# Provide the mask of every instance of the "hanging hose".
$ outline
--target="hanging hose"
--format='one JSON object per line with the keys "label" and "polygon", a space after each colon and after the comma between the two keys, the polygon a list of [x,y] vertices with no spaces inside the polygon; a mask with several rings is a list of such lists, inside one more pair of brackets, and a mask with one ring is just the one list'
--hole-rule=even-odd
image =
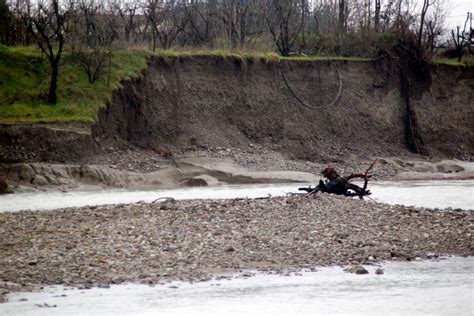
{"label": "hanging hose", "polygon": [[308,105],[298,97],[291,87],[284,73],[283,68],[280,63],[280,71],[284,82],[288,90],[293,97],[304,107],[313,110],[321,110],[321,108],[325,108],[333,106],[339,99],[341,95],[343,86],[342,78],[341,74],[337,65],[337,63],[334,63],[338,76],[339,82],[339,87],[338,92],[334,100],[330,103],[324,106],[318,107],[313,107]]}

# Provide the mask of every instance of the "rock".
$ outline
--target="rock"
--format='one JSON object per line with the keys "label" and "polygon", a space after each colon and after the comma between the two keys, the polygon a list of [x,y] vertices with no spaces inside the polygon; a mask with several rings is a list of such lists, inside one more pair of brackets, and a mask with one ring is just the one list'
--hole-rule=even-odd
{"label": "rock", "polygon": [[19,164],[14,164],[14,165],[10,167],[10,174],[16,177],[18,181],[30,183],[32,178],[34,177],[35,173],[33,169],[30,165],[21,163]]}
{"label": "rock", "polygon": [[2,303],[6,302],[6,299],[3,294],[0,294],[0,303]]}
{"label": "rock", "polygon": [[352,273],[361,275],[363,274],[367,274],[369,273],[363,266],[359,265],[349,268],[344,270],[344,271]]}
{"label": "rock", "polygon": [[198,176],[193,179],[200,179],[204,180],[207,184],[209,186],[214,186],[219,184],[219,180],[211,176],[203,174],[203,175]]}
{"label": "rock", "polygon": [[383,275],[384,274],[384,270],[381,268],[377,268],[375,272],[376,275]]}
{"label": "rock", "polygon": [[217,185],[219,184],[219,180],[211,176],[202,174],[204,175],[197,176],[193,178],[188,179],[182,182],[182,185],[187,186],[193,187],[208,186],[212,186]]}
{"label": "rock", "polygon": [[217,179],[207,175],[201,175],[196,177],[188,179],[182,182],[183,186],[197,187],[213,185],[217,185],[219,182]]}
{"label": "rock", "polygon": [[182,183],[183,186],[194,187],[198,187],[207,186],[207,182],[205,180],[201,179],[192,178],[184,181]]}
{"label": "rock", "polygon": [[48,184],[48,180],[47,182],[46,178],[40,175],[36,175],[33,179],[31,183],[36,186],[47,186]]}
{"label": "rock", "polygon": [[8,185],[5,180],[4,180],[0,178],[0,194],[3,194],[12,193]]}
{"label": "rock", "polygon": [[227,247],[225,250],[225,252],[229,252],[227,253],[232,252],[233,252],[236,250],[231,246]]}

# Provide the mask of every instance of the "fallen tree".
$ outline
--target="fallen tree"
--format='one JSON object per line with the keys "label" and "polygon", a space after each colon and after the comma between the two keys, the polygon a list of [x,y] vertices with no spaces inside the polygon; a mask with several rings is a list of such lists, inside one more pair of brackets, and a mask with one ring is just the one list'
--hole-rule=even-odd
{"label": "fallen tree", "polygon": [[[318,193],[316,192],[331,193],[351,197],[358,196],[361,200],[365,196],[371,195],[370,190],[367,190],[368,182],[371,177],[368,172],[374,167],[376,160],[367,168],[364,174],[353,174],[343,177],[338,174],[334,166],[327,166],[322,172],[325,181],[320,180],[318,185],[314,187],[302,187],[298,189],[301,191],[305,191],[311,194]],[[357,178],[362,178],[365,184],[361,187],[351,182]]]}

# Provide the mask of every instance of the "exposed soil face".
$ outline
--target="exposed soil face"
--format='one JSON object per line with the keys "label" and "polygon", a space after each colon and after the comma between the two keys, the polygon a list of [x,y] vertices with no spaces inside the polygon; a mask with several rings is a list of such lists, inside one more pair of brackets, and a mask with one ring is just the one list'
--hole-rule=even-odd
{"label": "exposed soil face", "polygon": [[89,131],[83,127],[79,128],[69,125],[57,125],[53,126],[45,125],[19,124],[0,124],[0,163],[35,162],[51,161],[60,162],[72,162],[95,155],[99,152],[99,149],[93,140]]}
{"label": "exposed soil face", "polygon": [[[368,157],[406,154],[404,117],[405,111],[397,76],[384,74],[376,62],[337,62],[343,84],[341,96],[334,106],[324,107],[336,97],[339,87],[339,79],[336,69],[336,62],[307,62],[265,63],[258,61],[225,60],[215,57],[195,57],[175,59],[153,59],[142,78],[125,83],[124,88],[115,93],[110,104],[99,114],[99,120],[93,128],[95,138],[112,140],[117,136],[126,141],[142,147],[207,148],[212,146],[246,148],[252,143],[284,154],[289,158],[323,162],[336,161],[348,154]],[[470,123],[474,122],[474,107],[472,103],[474,96],[474,75],[471,69],[432,66],[432,83],[413,85],[424,89],[412,93],[412,107],[417,113],[421,135],[430,154],[439,157],[453,157],[471,160],[473,156],[474,136]],[[308,109],[299,103],[284,84],[282,70],[292,89],[303,102],[314,109]]]}
{"label": "exposed soil face", "polygon": [[455,68],[439,65],[441,66],[433,66],[432,73],[433,83],[428,93],[424,93],[417,99],[412,102],[417,112],[419,125],[421,134],[426,147],[432,156],[450,156],[472,161],[474,156],[474,68]]}
{"label": "exposed soil face", "polygon": [[[59,186],[63,189],[72,189],[81,185],[95,184],[108,186],[175,185],[201,175],[194,171],[183,173],[179,164],[188,159],[229,159],[244,168],[261,171],[278,170],[302,171],[318,174],[326,163],[336,164],[341,174],[363,171],[375,157],[402,157],[402,163],[386,160],[377,165],[374,179],[389,179],[401,171],[422,173],[421,163],[412,161],[426,158],[409,152],[406,142],[406,105],[401,92],[400,77],[395,66],[384,60],[373,62],[282,62],[200,56],[153,59],[140,78],[124,82],[122,88],[115,91],[109,104],[101,110],[91,132],[89,127],[65,124],[61,125],[0,124],[0,170],[0,174],[15,190],[20,186],[44,187]],[[433,158],[456,158],[472,162],[474,151],[474,104],[474,73],[472,68],[432,66],[430,78],[415,76],[410,88],[410,109],[416,113],[417,137],[423,140],[425,152]],[[201,174],[215,177],[216,170],[208,166]],[[72,166],[34,165],[38,162],[61,163]],[[158,172],[161,178],[142,176],[138,173]],[[463,174],[462,178],[469,178],[473,174]],[[19,166],[11,163],[27,163]]]}

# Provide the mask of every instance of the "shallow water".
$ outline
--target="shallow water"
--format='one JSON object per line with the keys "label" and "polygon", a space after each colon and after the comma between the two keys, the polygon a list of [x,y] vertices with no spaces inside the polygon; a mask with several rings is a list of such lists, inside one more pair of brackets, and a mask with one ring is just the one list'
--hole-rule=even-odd
{"label": "shallow water", "polygon": [[[365,267],[371,272],[367,275],[356,275],[344,272],[340,267],[322,268],[315,272],[303,272],[301,276],[284,276],[260,274],[247,279],[217,280],[193,284],[176,282],[161,286],[151,287],[144,285],[125,285],[113,286],[109,289],[75,290],[66,290],[50,287],[39,293],[18,293],[8,295],[10,302],[0,305],[0,315],[311,315],[315,314],[372,315],[418,315],[422,314],[439,315],[472,315],[473,307],[474,257],[469,258],[450,258],[437,262],[433,261],[419,262],[388,262],[383,265],[385,275],[374,275],[375,266]],[[34,304],[45,304],[58,306],[53,308],[39,307]],[[28,301],[20,302],[25,297]],[[179,288],[170,288],[171,285]]]}
{"label": "shallow water", "polygon": [[[48,192],[22,193],[0,196],[0,212],[10,211],[50,209],[91,205],[118,204],[123,203],[134,203],[140,201],[151,202],[159,198],[170,197],[177,199],[210,199],[253,198],[270,196],[282,196],[290,192],[294,193],[298,192],[298,188],[306,184],[286,184],[233,185],[213,187],[183,188],[167,190],[143,191],[112,190],[71,192],[66,193],[58,192]],[[376,201],[394,204],[401,204],[425,207],[474,209],[474,180],[466,181],[432,181],[378,182],[370,183],[369,188],[374,194],[370,197]]]}
{"label": "shallow water", "polygon": [[[154,287],[142,285],[127,285],[113,286],[109,289],[75,290],[64,290],[59,287],[49,287],[38,293],[17,293],[8,295],[9,303],[0,304],[0,315],[224,315],[294,315],[325,314],[398,315],[402,314],[459,315],[474,315],[474,257],[466,258],[451,258],[437,262],[390,262],[382,264],[386,274],[379,276],[374,274],[375,266],[367,266],[370,275],[355,275],[343,272],[340,267],[324,268],[316,272],[303,272],[301,276],[284,276],[260,274],[248,279],[217,280],[194,284],[172,283],[179,288],[170,288],[170,284]],[[0,211],[17,211],[25,209],[51,209],[66,207],[120,203],[133,203],[141,200],[148,202],[164,197],[172,197],[176,199],[257,197],[282,196],[289,192],[297,192],[298,184],[280,184],[276,185],[260,185],[228,186],[152,191],[119,191],[14,194],[0,197]],[[369,185],[375,200],[388,203],[443,208],[448,207],[474,209],[474,181],[424,182],[411,182],[380,182]],[[45,304],[53,307],[38,307]],[[24,297],[28,301],[18,301]]]}

